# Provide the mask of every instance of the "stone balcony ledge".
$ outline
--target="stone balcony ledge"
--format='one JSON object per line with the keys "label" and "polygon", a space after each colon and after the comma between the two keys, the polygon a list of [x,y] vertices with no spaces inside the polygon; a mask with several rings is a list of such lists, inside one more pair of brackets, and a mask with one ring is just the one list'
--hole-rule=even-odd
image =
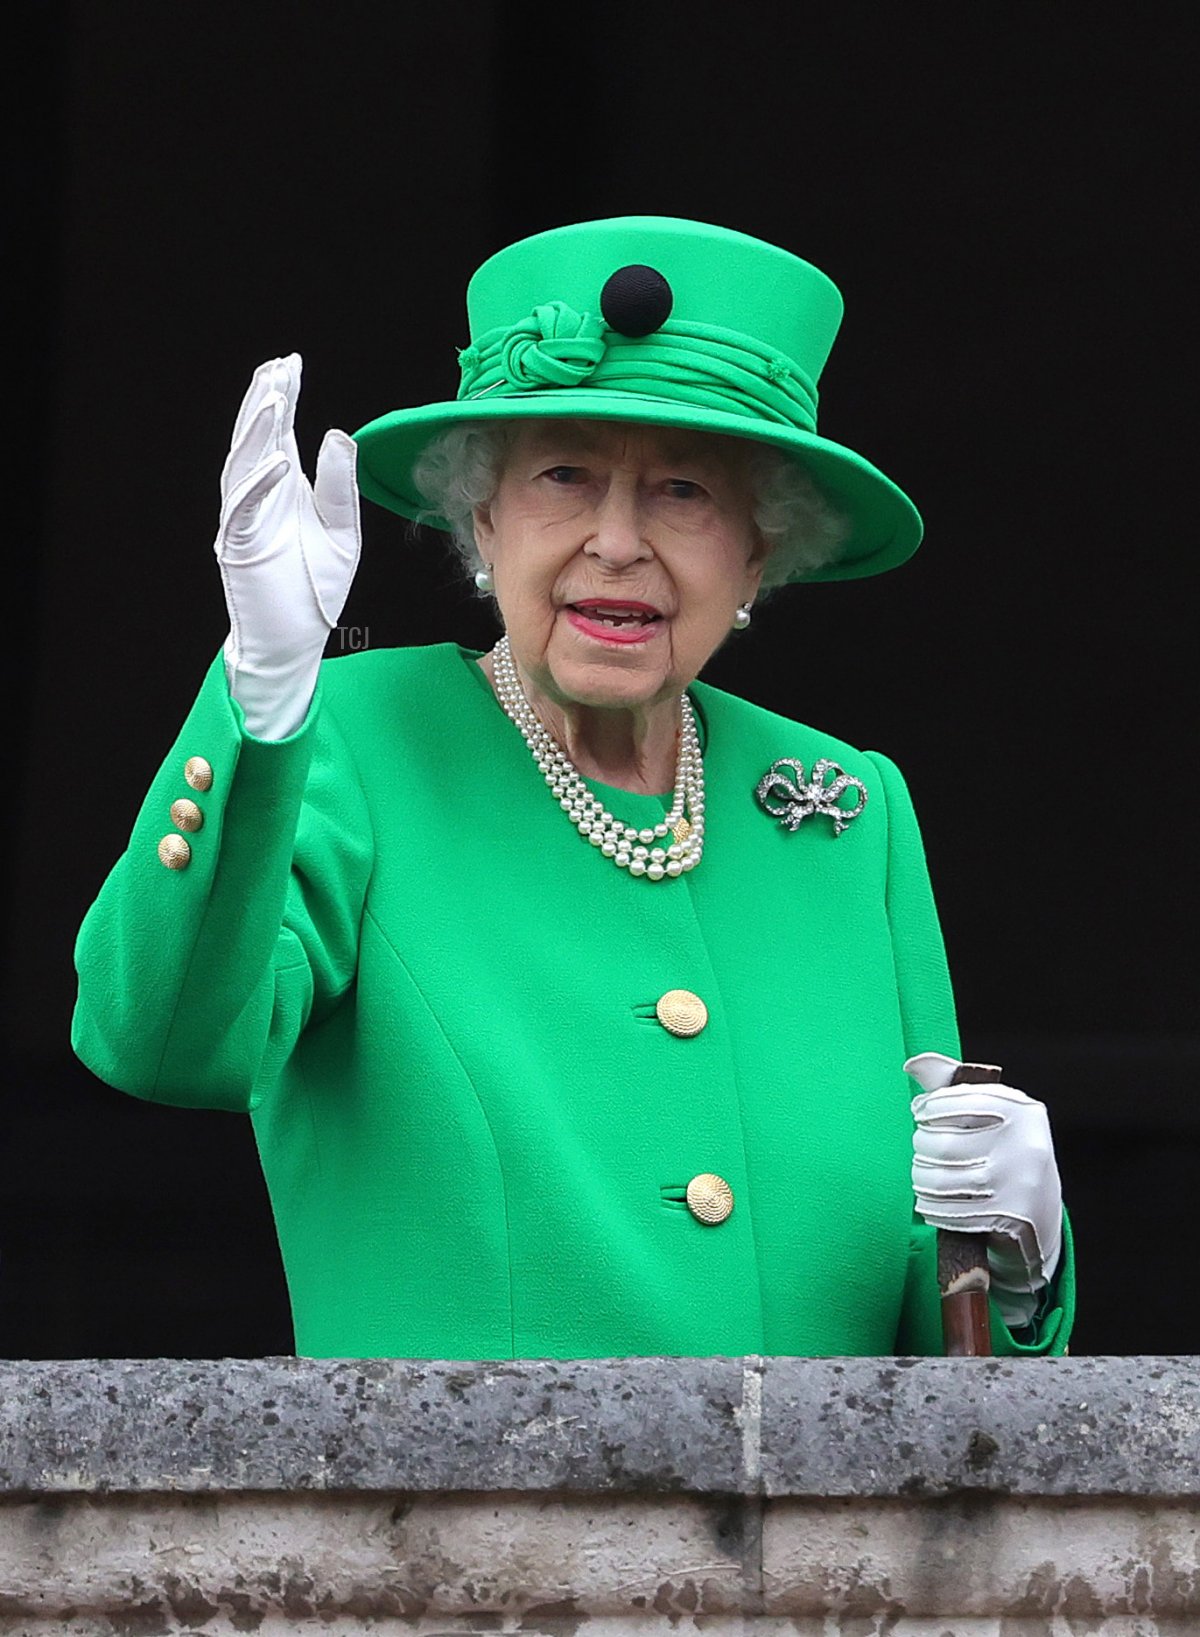
{"label": "stone balcony ledge", "polygon": [[1200,1358],[1072,1358],[1056,1360],[812,1359],[749,1357],[496,1362],[265,1360],[0,1362],[0,1493],[37,1494],[259,1491],[533,1491],[879,1498],[981,1492],[1001,1495],[1200,1496]]}
{"label": "stone balcony ledge", "polygon": [[753,1358],[485,1362],[300,1360],[0,1362],[0,1634],[135,1637],[181,1632],[354,1632],[675,1633],[888,1633],[890,1637],[1135,1637],[1200,1633],[1200,1358],[1083,1358],[985,1361]]}

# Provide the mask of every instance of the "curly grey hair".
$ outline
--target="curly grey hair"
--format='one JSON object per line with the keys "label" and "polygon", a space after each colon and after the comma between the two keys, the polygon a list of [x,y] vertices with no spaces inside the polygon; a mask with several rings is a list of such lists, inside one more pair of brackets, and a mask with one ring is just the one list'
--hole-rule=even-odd
{"label": "curly grey hair", "polygon": [[[834,559],[850,529],[846,519],[822,497],[804,469],[782,450],[767,444],[754,444],[750,472],[754,495],[754,521],[770,548],[759,596],[795,577],[810,574]],[[519,422],[512,420],[503,422],[463,422],[448,429],[429,444],[413,469],[413,481],[428,505],[417,521],[435,524],[442,520],[450,525],[452,541],[468,577],[482,566],[473,528],[473,508],[487,505],[494,495]]]}

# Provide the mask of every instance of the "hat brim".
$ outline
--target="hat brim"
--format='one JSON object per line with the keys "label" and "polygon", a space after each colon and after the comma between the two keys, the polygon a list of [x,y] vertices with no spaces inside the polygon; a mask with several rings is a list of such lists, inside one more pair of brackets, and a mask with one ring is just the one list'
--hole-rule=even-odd
{"label": "hat brim", "polygon": [[919,546],[924,526],[914,505],[892,481],[857,453],[813,433],[716,410],[633,394],[557,388],[486,399],[437,403],[389,413],[370,422],[353,435],[358,448],[358,486],[366,497],[401,515],[448,530],[447,523],[433,515],[413,484],[412,470],[429,442],[455,423],[530,418],[561,418],[603,420],[675,427],[737,437],[778,447],[796,456],[824,497],[846,518],[851,528],[836,559],[819,569],[794,576],[805,580],[838,581],[879,574],[906,561]]}

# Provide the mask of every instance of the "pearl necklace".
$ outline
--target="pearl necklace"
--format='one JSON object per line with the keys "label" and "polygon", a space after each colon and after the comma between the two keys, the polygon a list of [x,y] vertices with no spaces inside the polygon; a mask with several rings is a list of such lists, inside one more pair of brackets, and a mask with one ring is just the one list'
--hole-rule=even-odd
{"label": "pearl necklace", "polygon": [[493,655],[496,689],[500,704],[521,733],[549,789],[580,834],[622,870],[654,882],[693,870],[702,857],[704,832],[704,787],[702,758],[691,703],[685,691],[680,699],[679,745],[672,807],[655,826],[638,829],[614,817],[592,793],[582,776],[538,718],[523,689],[506,635],[494,646]]}

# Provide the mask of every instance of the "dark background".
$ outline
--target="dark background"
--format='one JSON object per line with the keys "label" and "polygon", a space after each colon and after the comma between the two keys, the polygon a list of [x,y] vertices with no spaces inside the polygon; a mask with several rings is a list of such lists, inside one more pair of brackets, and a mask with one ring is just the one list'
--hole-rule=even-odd
{"label": "dark background", "polygon": [[[879,580],[784,592],[711,666],[709,678],[900,761],[920,811],[957,985],[965,1047],[1050,1104],[1080,1249],[1079,1352],[1200,1352],[1200,1318],[1179,1300],[1176,1245],[1200,1167],[1190,874],[1196,791],[1191,672],[1193,369],[1183,330],[1195,302],[1182,123],[1191,83],[1182,10],[1104,26],[1085,8],[736,5],[702,18],[694,7],[338,4],[30,7],[12,142],[15,296],[9,311],[9,395],[21,410],[10,498],[7,642],[4,1198],[0,1226],[0,1351],[13,1356],[255,1355],[292,1347],[282,1276],[248,1121],[137,1104],[97,1082],[69,1054],[73,937],[227,627],[211,552],[217,480],[236,406],[255,362],[295,347],[306,359],[299,436],[309,459],[326,424],[354,427],[388,408],[453,395],[466,278],[484,256],[527,231],[601,215],[649,212],[705,218],[771,239],[814,261],[842,287],[848,316],[822,384],[821,430],[867,454],[918,500],[928,539],[913,563]],[[364,561],[342,623],[367,628],[371,646],[454,638],[483,646],[493,635],[431,536],[413,541],[400,520],[368,505]]]}

